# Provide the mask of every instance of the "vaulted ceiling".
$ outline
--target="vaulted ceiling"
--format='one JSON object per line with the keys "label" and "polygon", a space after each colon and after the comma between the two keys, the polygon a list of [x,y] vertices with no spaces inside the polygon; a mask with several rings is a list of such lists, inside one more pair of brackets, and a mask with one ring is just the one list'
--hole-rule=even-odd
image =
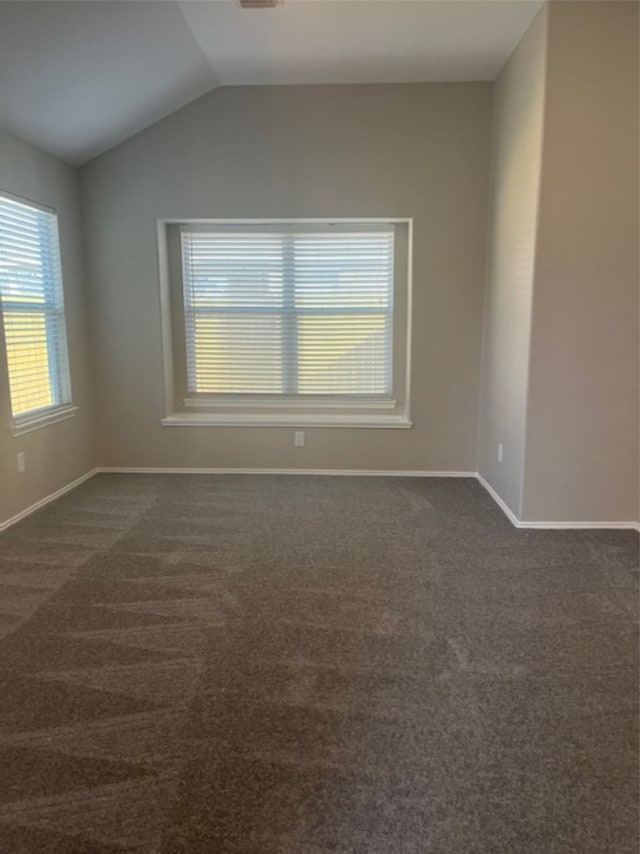
{"label": "vaulted ceiling", "polygon": [[236,0],[85,0],[34,2],[27,0],[0,0],[0,126],[73,164],[80,165],[218,85],[237,85],[407,82],[493,80],[542,4],[539,0],[287,0],[275,9],[243,10]]}

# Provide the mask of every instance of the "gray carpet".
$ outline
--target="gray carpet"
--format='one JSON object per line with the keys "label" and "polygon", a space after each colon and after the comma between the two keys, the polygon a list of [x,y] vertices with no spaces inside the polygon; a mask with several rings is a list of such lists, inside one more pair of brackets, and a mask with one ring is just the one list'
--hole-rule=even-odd
{"label": "gray carpet", "polygon": [[515,531],[476,481],[358,478],[99,475],[0,536],[0,852],[73,854],[254,852],[260,854],[499,852],[638,852],[638,653],[637,648],[638,536],[631,532]]}

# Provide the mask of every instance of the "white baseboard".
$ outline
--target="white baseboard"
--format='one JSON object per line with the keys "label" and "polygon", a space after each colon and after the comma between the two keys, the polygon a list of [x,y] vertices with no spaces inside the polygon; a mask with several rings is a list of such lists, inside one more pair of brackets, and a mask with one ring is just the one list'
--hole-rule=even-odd
{"label": "white baseboard", "polygon": [[511,509],[484,477],[478,473],[476,477],[480,483],[491,496],[516,528],[525,529],[565,530],[570,529],[598,529],[633,530],[640,531],[640,523],[628,521],[623,522],[609,521],[529,521],[519,519]]}
{"label": "white baseboard", "polygon": [[434,477],[443,478],[476,478],[476,472],[446,471],[390,470],[311,469],[277,468],[230,468],[220,467],[212,468],[200,467],[196,468],[182,467],[97,467],[96,472],[103,473],[151,474],[176,474],[263,475],[298,475],[321,476],[364,476],[430,478]]}
{"label": "white baseboard", "polygon": [[484,477],[478,473],[476,473],[475,477],[496,503],[514,526],[518,528],[523,527],[522,523],[511,509]]}
{"label": "white baseboard", "polygon": [[62,496],[93,476],[99,471],[95,468],[52,493],[6,520],[0,522],[0,533],[47,504]]}
{"label": "white baseboard", "polygon": [[516,527],[529,529],[564,530],[576,529],[591,530],[609,529],[614,530],[632,530],[640,532],[640,523],[631,522],[599,521],[521,521]]}
{"label": "white baseboard", "polygon": [[246,468],[204,468],[150,467],[96,467],[77,479],[44,498],[12,517],[0,523],[0,533],[37,510],[99,473],[132,474],[187,474],[288,475],[389,477],[432,478],[475,478],[481,484],[515,527],[521,529],[630,529],[640,532],[640,524],[635,522],[533,521],[520,520],[488,482],[477,472],[458,471],[378,470]]}

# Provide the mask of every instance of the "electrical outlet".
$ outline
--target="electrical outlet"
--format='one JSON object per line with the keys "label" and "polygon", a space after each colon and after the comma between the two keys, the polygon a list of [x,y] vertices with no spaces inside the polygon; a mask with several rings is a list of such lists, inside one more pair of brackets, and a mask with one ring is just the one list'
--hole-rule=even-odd
{"label": "electrical outlet", "polygon": [[17,468],[20,473],[24,472],[26,467],[25,462],[25,457],[24,452],[17,452]]}
{"label": "electrical outlet", "polygon": [[294,431],[294,447],[305,447],[305,431]]}
{"label": "electrical outlet", "polygon": [[503,458],[503,444],[499,442],[497,452],[497,461],[502,464]]}

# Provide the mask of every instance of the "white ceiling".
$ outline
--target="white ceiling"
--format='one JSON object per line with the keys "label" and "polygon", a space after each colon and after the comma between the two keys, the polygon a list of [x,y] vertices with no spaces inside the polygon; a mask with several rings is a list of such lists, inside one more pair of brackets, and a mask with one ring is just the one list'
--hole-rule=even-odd
{"label": "white ceiling", "polygon": [[218,85],[411,82],[434,81],[493,80],[542,4],[540,0],[289,0],[272,10],[242,10],[236,0],[45,0],[0,0],[0,126],[74,164],[83,163]]}

